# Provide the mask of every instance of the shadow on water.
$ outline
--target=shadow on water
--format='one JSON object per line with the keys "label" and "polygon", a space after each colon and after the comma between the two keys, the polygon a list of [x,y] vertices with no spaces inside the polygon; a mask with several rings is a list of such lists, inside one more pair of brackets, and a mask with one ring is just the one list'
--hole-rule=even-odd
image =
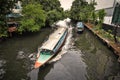
{"label": "shadow on water", "polygon": [[53,64],[55,63],[52,63],[48,64],[50,63],[47,64],[40,68],[39,72],[38,76],[39,74],[38,79],[39,80],[46,80],[44,79],[45,77],[50,71],[53,67]]}
{"label": "shadow on water", "polygon": [[38,80],[81,80],[79,79],[83,80],[87,80],[86,77],[87,75],[86,70],[86,66],[84,62],[82,61],[82,57],[80,56],[83,56],[79,54],[82,52],[78,51],[80,52],[73,50],[71,51],[70,51],[63,55],[61,59],[56,62],[51,63],[44,66],[39,69],[39,71]]}
{"label": "shadow on water", "polygon": [[49,74],[50,69],[53,67],[53,63],[47,64],[49,63],[46,64],[39,68],[35,69],[34,69],[28,73],[28,75],[30,79],[28,80],[39,80],[37,79],[41,80],[44,80],[45,74],[46,76],[48,72]]}
{"label": "shadow on water", "polygon": [[28,73],[28,75],[30,78],[30,80],[38,80],[38,76],[39,68],[35,69],[32,70],[32,71]]}

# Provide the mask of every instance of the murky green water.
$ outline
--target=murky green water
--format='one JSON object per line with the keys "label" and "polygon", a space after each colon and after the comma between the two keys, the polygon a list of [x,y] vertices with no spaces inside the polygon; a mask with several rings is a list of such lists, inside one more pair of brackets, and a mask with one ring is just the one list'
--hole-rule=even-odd
{"label": "murky green water", "polygon": [[[67,50],[68,51],[62,50],[61,53],[63,53],[65,52],[59,60],[50,62],[51,63],[47,64],[39,69],[40,70],[34,70],[34,73],[30,75],[33,77],[32,80],[116,80],[120,80],[120,66],[115,55],[92,34],[87,30],[85,30],[82,34],[78,35],[76,33],[74,38],[73,36],[73,40],[70,42],[71,44],[65,44],[68,46],[64,46],[64,48],[69,47]],[[33,34],[34,35],[28,35],[10,39],[0,44],[0,79],[3,80],[31,80],[28,76],[28,73],[32,71],[33,70],[34,58],[30,57],[30,56],[32,53],[34,57],[35,56],[38,46],[40,46],[41,45],[43,41],[45,36],[46,36],[50,33],[50,29],[44,29],[42,32]],[[75,39],[75,45],[76,46],[72,45],[72,42],[73,44]]]}
{"label": "murky green water", "polygon": [[88,80],[116,80],[120,79],[120,75],[119,77],[120,71],[120,65],[117,61],[117,58],[112,51],[108,49],[105,45],[92,34],[91,33],[90,31],[86,30],[85,31],[83,34],[79,35],[77,35],[77,41],[75,42],[77,47],[82,51],[83,59],[83,60],[87,66],[86,68],[88,76]]}
{"label": "murky green water", "polygon": [[37,33],[31,34],[26,34],[25,36],[21,36],[9,39],[8,40],[1,43],[0,46],[0,61],[4,61],[4,65],[3,62],[0,67],[0,69],[4,71],[2,72],[1,70],[0,72],[1,73],[4,73],[0,75],[0,79],[3,80],[25,80],[27,79],[27,75],[28,71],[32,70],[30,69],[31,67],[31,63],[32,63],[34,62],[30,59],[33,59],[28,57],[31,53],[36,54],[35,52],[37,51],[38,46],[40,46],[44,40],[46,36],[48,36],[51,31],[50,29],[43,29],[42,31]]}

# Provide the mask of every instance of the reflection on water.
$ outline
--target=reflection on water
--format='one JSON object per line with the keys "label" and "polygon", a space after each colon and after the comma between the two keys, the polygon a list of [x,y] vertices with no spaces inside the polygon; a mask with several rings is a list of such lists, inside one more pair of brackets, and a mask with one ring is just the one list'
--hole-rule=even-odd
{"label": "reflection on water", "polygon": [[[72,34],[72,27],[71,27],[69,28],[68,29],[68,33],[69,33],[67,37],[66,41],[63,47],[62,48],[62,49],[53,59],[48,62],[50,64],[52,64],[57,61],[61,59],[62,55],[66,53],[68,50],[68,48],[69,50],[71,46]],[[29,76],[31,80],[37,80],[39,69],[38,70],[34,69],[28,73],[28,77]],[[41,75],[39,76],[42,78]],[[47,73],[49,71],[48,69]],[[41,70],[41,66],[40,69]],[[46,71],[45,69],[44,71]],[[44,79],[40,79],[42,80]],[[43,67],[44,67],[44,66],[43,65]],[[43,71],[43,68],[42,69]],[[40,71],[40,72],[41,72],[42,71]],[[33,74],[34,74],[34,75],[33,76]],[[43,75],[43,74],[42,73],[42,75]]]}
{"label": "reflection on water", "polygon": [[[75,46],[71,45],[70,51],[69,49],[68,49],[66,54],[62,55],[61,59],[54,63],[49,64],[40,69],[39,70],[38,80],[120,80],[120,66],[115,55],[104,45],[92,34],[87,30],[85,30],[83,34],[75,34],[76,36],[72,39],[77,38],[75,42]],[[71,43],[73,42],[72,40]],[[75,47],[76,45],[76,49]]]}
{"label": "reflection on water", "polygon": [[30,55],[31,53],[35,55],[36,55],[36,54],[35,50],[36,52],[39,45],[40,46],[44,40],[46,36],[48,36],[50,34],[51,30],[47,28],[48,29],[44,29],[40,32],[32,34],[28,34],[23,36],[20,36],[9,39],[8,40],[1,43],[0,46],[0,61],[2,61],[2,63],[0,63],[0,80],[27,80],[27,79],[29,80],[27,76],[28,71],[30,71],[33,67],[32,63],[34,62],[33,59],[34,61],[33,56],[31,59]]}
{"label": "reflection on water", "polygon": [[[0,80],[120,80],[120,66],[115,55],[92,34],[87,30],[86,30],[81,34],[76,34],[74,35],[76,36],[71,39],[71,37],[67,39],[67,41],[61,52],[57,55],[55,59],[49,63],[39,69],[33,69],[34,61],[35,61],[37,48],[41,45],[44,39],[44,37],[49,35],[50,31],[49,29],[44,29],[41,33],[37,33],[33,35],[29,35],[22,37],[13,38],[0,44]],[[75,45],[73,44],[75,41]],[[68,42],[69,40],[69,44]]]}
{"label": "reflection on water", "polygon": [[66,53],[63,57],[63,58],[58,61],[58,62],[54,64],[52,68],[51,68],[49,73],[47,74],[46,75],[44,79],[45,80],[81,80],[79,79],[83,80],[87,80],[86,77],[87,75],[86,70],[86,66],[84,62],[83,62],[81,57],[80,52],[76,51],[70,51]]}
{"label": "reflection on water", "polygon": [[88,31],[86,30],[83,34],[79,35],[77,35],[77,39],[78,38],[76,42],[75,42],[77,47],[82,50],[82,54],[84,55],[83,57],[85,64],[86,62],[87,68],[86,67],[88,75],[88,77],[89,75],[88,80],[114,80],[117,78],[115,77],[120,77],[120,76],[118,76],[120,70],[119,63],[118,64],[117,59],[113,52],[112,52],[96,38],[95,37],[95,36]]}

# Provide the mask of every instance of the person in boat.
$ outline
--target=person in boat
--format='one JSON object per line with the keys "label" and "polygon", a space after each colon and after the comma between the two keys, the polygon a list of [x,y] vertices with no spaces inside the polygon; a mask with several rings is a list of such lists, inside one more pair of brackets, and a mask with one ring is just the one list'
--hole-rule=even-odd
{"label": "person in boat", "polygon": [[42,49],[38,49],[37,58],[41,57],[40,56],[40,54],[49,54],[47,53],[51,54],[50,53],[48,50],[44,49],[40,50]]}

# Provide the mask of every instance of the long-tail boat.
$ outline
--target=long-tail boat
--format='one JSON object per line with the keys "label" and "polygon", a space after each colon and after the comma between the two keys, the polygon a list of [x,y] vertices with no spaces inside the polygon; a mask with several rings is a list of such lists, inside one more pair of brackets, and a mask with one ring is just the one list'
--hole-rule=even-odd
{"label": "long-tail boat", "polygon": [[68,32],[68,28],[66,27],[58,27],[58,29],[53,32],[49,37],[47,41],[43,43],[43,44],[38,50],[37,59],[35,63],[34,68],[38,68],[45,64],[46,63],[53,58],[54,55],[57,54],[57,53],[60,49],[64,43],[66,39]]}

